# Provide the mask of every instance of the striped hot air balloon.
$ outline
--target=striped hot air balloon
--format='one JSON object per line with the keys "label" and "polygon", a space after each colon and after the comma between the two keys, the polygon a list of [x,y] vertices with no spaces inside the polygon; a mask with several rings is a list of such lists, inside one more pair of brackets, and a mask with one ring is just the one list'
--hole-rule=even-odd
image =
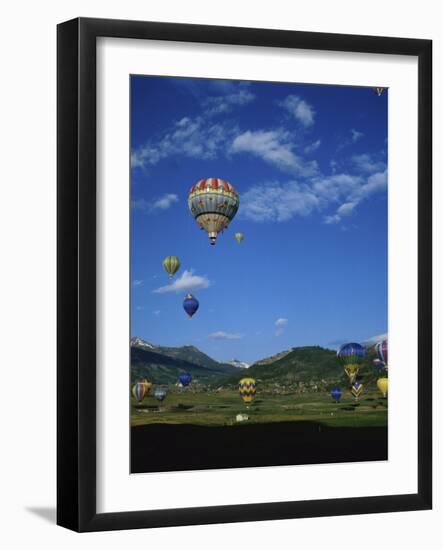
{"label": "striped hot air balloon", "polygon": [[349,343],[340,347],[337,353],[337,357],[343,366],[344,370],[347,375],[352,385],[355,382],[359,369],[365,355],[365,348],[357,343]]}
{"label": "striped hot air balloon", "polygon": [[188,197],[188,205],[191,212],[200,227],[208,233],[211,245],[215,245],[218,233],[223,232],[228,226],[236,214],[239,207],[239,196],[235,188],[228,182],[219,178],[206,178],[199,181],[190,189]]}
{"label": "striped hot air balloon", "polygon": [[148,395],[152,387],[152,383],[148,380],[147,379],[143,379],[141,382],[145,387],[145,396]]}
{"label": "striped hot air balloon", "polygon": [[248,406],[252,402],[256,394],[256,380],[252,378],[246,377],[248,378],[242,378],[239,383],[239,393],[244,402]]}
{"label": "striped hot air balloon", "polygon": [[146,388],[144,383],[142,382],[138,382],[133,386],[132,391],[132,393],[134,397],[139,403],[142,402],[146,394]]}
{"label": "striped hot air balloon", "polygon": [[356,382],[352,385],[351,390],[351,392],[356,401],[357,400],[358,400],[363,390],[363,385],[360,383]]}
{"label": "striped hot air balloon", "polygon": [[181,264],[179,258],[176,256],[169,256],[165,257],[162,263],[163,267],[168,274],[171,279],[175,273],[179,270]]}
{"label": "striped hot air balloon", "polygon": [[379,342],[375,345],[375,350],[380,361],[384,364],[385,368],[387,368],[388,364],[388,342],[386,339]]}

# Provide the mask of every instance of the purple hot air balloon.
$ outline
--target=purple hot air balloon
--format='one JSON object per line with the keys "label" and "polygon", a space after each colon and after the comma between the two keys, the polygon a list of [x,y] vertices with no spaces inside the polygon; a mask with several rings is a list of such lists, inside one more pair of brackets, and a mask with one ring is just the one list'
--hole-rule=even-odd
{"label": "purple hot air balloon", "polygon": [[183,307],[190,319],[195,314],[199,307],[199,303],[197,299],[191,294],[186,294],[183,303]]}
{"label": "purple hot air balloon", "polygon": [[382,340],[376,344],[375,349],[377,353],[378,357],[384,364],[386,367],[388,364],[388,341],[386,340]]}

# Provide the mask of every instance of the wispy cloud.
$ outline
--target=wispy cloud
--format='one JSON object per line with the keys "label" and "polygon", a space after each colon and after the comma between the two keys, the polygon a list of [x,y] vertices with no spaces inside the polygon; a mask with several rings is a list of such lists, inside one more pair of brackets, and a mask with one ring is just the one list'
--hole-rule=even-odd
{"label": "wispy cloud", "polygon": [[279,336],[283,334],[284,330],[288,323],[289,322],[287,318],[278,318],[274,323],[277,328],[277,329],[275,332],[275,336]]}
{"label": "wispy cloud", "polygon": [[356,180],[356,184],[353,189],[349,189],[346,197],[346,201],[339,206],[334,214],[324,217],[324,223],[331,224],[339,223],[345,217],[351,214],[360,203],[367,198],[377,192],[385,189],[387,184],[387,169],[382,172],[378,172],[369,176],[367,179],[363,180],[360,178]]}
{"label": "wispy cloud", "polygon": [[304,149],[305,154],[311,154],[317,150],[320,146],[321,144],[321,140],[319,139],[314,142],[306,146]]}
{"label": "wispy cloud", "polygon": [[352,129],[350,130],[351,134],[351,140],[354,144],[355,143],[364,137],[364,133],[354,129]]}
{"label": "wispy cloud", "polygon": [[379,342],[383,340],[387,340],[388,338],[388,333],[385,333],[377,335],[371,337],[367,339],[363,342],[366,345],[374,345]]}
{"label": "wispy cloud", "polygon": [[160,287],[152,292],[160,294],[174,292],[188,291],[207,288],[212,284],[206,276],[200,276],[194,274],[193,270],[185,270],[177,279],[170,284]]}
{"label": "wispy cloud", "polygon": [[153,313],[155,316],[159,316],[161,312],[161,310],[154,310]]}
{"label": "wispy cloud", "polygon": [[295,181],[291,181],[286,183],[273,182],[269,184],[258,185],[251,188],[242,195],[242,205],[239,213],[241,217],[254,221],[260,222],[273,221],[282,222],[287,221],[296,215],[306,216],[321,205],[318,198],[308,185],[299,183]]}
{"label": "wispy cloud", "polygon": [[255,95],[248,90],[243,88],[240,88],[233,92],[222,95],[209,97],[203,102],[203,106],[207,115],[211,116],[229,112],[236,106],[243,106],[251,102],[255,99]]}
{"label": "wispy cloud", "polygon": [[293,151],[294,145],[291,139],[291,134],[283,129],[269,130],[246,131],[236,136],[232,143],[230,151],[233,153],[249,153],[260,158],[266,162],[273,165],[282,170],[297,173],[307,177],[316,173],[318,169],[318,164],[314,161],[306,162]]}
{"label": "wispy cloud", "polygon": [[211,332],[208,336],[212,339],[219,340],[238,340],[243,338],[243,335],[238,333],[231,333],[223,331],[217,331],[212,333]]}
{"label": "wispy cloud", "polygon": [[138,199],[131,201],[131,207],[135,210],[147,211],[166,210],[170,208],[173,204],[178,202],[178,196],[175,194],[166,194],[151,202],[149,202],[144,199]]}
{"label": "wispy cloud", "polygon": [[368,154],[361,154],[359,155],[355,155],[351,157],[351,161],[357,170],[369,174],[382,171],[386,168],[386,163],[372,155]]}
{"label": "wispy cloud", "polygon": [[132,285],[135,287],[139,287],[142,286],[143,282],[143,280],[136,279],[132,281]]}
{"label": "wispy cloud", "polygon": [[174,203],[178,202],[178,196],[175,194],[165,194],[154,202],[152,205],[152,209],[154,210],[158,209],[161,210],[165,210],[170,208]]}
{"label": "wispy cloud", "polygon": [[314,124],[315,112],[312,106],[300,97],[296,95],[289,95],[282,102],[278,103],[287,111],[298,121],[306,128],[311,126]]}

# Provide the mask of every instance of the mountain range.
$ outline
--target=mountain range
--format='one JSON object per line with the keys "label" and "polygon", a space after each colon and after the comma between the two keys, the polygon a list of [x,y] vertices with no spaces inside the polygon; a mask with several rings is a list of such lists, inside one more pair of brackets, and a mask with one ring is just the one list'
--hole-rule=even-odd
{"label": "mountain range", "polygon": [[[213,359],[194,346],[164,347],[149,343],[140,338],[134,337],[131,341],[131,381],[146,378],[157,384],[172,384],[177,382],[180,373],[188,372],[192,375],[194,383],[220,387],[236,386],[242,375],[255,378],[264,387],[282,387],[300,391],[327,389],[333,385],[348,385],[347,379],[336,357],[336,351],[316,346],[311,346],[292,348],[249,365],[236,359],[223,363]],[[361,369],[363,384],[374,384],[379,374],[372,367],[372,359],[376,356],[370,348]]]}

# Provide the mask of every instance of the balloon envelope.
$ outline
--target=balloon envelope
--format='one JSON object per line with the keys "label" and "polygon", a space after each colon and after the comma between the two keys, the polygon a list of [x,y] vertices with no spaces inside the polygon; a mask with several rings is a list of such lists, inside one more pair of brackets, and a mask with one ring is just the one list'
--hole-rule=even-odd
{"label": "balloon envelope", "polygon": [[338,401],[341,399],[342,393],[341,389],[337,387],[336,387],[331,390],[331,396],[334,401]]}
{"label": "balloon envelope", "polygon": [[386,396],[388,392],[388,378],[384,377],[385,378],[379,378],[377,381],[377,386],[380,392],[382,393],[383,397],[387,397]]}
{"label": "balloon envelope", "polygon": [[133,387],[132,389],[132,393],[135,399],[139,402],[141,402],[145,396],[146,392],[146,388],[143,382],[137,382]]}
{"label": "balloon envelope", "polygon": [[183,303],[183,308],[190,318],[195,314],[199,307],[199,303],[197,299],[191,294],[186,294]]}
{"label": "balloon envelope", "polygon": [[357,382],[356,382],[352,385],[351,390],[351,392],[355,399],[358,399],[363,390],[363,385]]}
{"label": "balloon envelope", "polygon": [[148,395],[152,387],[152,383],[148,380],[147,379],[143,379],[141,382],[145,387],[145,395]]}
{"label": "balloon envelope", "polygon": [[187,373],[181,373],[179,376],[179,380],[182,385],[183,386],[185,387],[189,385],[192,380],[192,376],[190,373],[186,372]]}
{"label": "balloon envelope", "polygon": [[337,352],[337,356],[343,367],[351,383],[354,383],[360,366],[362,362],[366,352],[364,347],[357,343],[348,343],[341,346]]}
{"label": "balloon envelope", "polygon": [[239,392],[241,397],[246,404],[251,403],[254,398],[256,394],[256,380],[252,378],[248,377],[240,380],[239,385]]}
{"label": "balloon envelope", "polygon": [[228,182],[219,178],[206,178],[198,182],[190,189],[188,197],[188,205],[191,212],[199,226],[208,233],[211,245],[215,245],[218,233],[226,229],[234,217],[239,207],[239,197],[235,188]]}
{"label": "balloon envelope", "polygon": [[386,365],[388,364],[388,342],[386,339],[379,342],[375,345],[375,350],[378,356],[379,360],[383,362],[385,366]]}
{"label": "balloon envelope", "polygon": [[165,257],[162,263],[163,267],[168,274],[171,279],[175,273],[179,270],[181,264],[179,258],[176,256],[169,256]]}
{"label": "balloon envelope", "polygon": [[239,244],[241,243],[241,242],[244,238],[243,234],[241,233],[236,233],[235,236],[236,239]]}
{"label": "balloon envelope", "polygon": [[159,401],[163,401],[165,398],[167,394],[167,391],[163,388],[156,388],[154,392],[154,397]]}

